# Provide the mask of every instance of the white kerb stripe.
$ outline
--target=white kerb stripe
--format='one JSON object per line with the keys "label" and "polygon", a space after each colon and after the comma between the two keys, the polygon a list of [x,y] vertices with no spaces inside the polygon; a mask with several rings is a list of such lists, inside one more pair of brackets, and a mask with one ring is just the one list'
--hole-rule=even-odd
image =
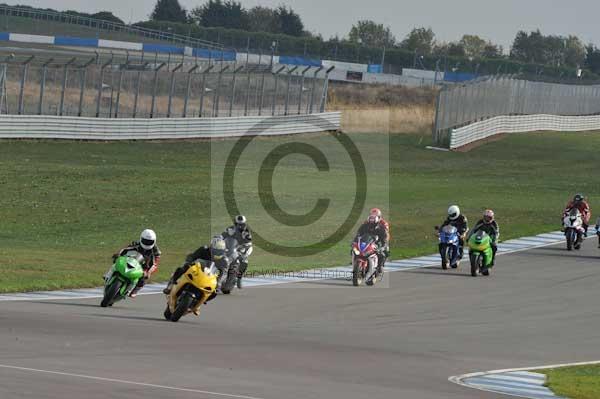
{"label": "white kerb stripe", "polygon": [[261,398],[244,395],[231,394],[216,392],[195,389],[183,388],[138,382],[108,378],[62,372],[22,367],[0,364],[0,368],[11,369],[15,370],[49,374],[56,375],[93,380],[98,381],[132,385],[160,389],[175,391],[197,393],[241,399],[264,399]]}

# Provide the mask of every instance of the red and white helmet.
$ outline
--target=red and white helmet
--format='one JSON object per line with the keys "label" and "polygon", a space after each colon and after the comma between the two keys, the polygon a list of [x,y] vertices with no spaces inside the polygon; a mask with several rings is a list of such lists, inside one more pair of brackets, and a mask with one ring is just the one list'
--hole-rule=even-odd
{"label": "red and white helmet", "polygon": [[368,221],[370,223],[377,224],[381,221],[382,215],[382,213],[380,209],[378,208],[374,208],[372,209],[371,209],[369,214]]}
{"label": "red and white helmet", "polygon": [[489,209],[488,209],[484,211],[483,218],[484,223],[489,224],[493,222],[495,216],[493,210]]}

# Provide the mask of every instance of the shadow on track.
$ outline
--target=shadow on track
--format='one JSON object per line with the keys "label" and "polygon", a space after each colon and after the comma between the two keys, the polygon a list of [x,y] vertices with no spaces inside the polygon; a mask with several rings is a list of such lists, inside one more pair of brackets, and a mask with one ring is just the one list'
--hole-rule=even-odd
{"label": "shadow on track", "polygon": [[339,287],[352,286],[351,281],[350,279],[334,279],[330,280],[308,281],[300,281],[295,283],[295,284],[304,285],[317,285],[330,286]]}
{"label": "shadow on track", "polygon": [[[62,298],[61,300],[51,301],[27,301],[30,303],[36,303],[45,305],[64,306],[90,307],[96,308],[100,308],[100,306],[99,302],[97,303],[88,303],[66,302],[62,302]],[[69,299],[65,299],[63,300],[67,300]]]}
{"label": "shadow on track", "polygon": [[551,257],[555,259],[558,257],[563,258],[589,260],[600,260],[600,255],[581,255],[577,250],[569,251],[564,248],[549,247],[547,248],[540,248],[530,252],[523,252],[519,254],[519,256],[528,257]]}
{"label": "shadow on track", "polygon": [[404,273],[420,274],[431,275],[439,275],[455,277],[467,277],[472,278],[469,271],[465,268],[454,271],[453,270],[443,271],[441,269],[425,268],[418,268],[420,269],[408,270],[404,271]]}
{"label": "shadow on track", "polygon": [[[164,323],[168,321],[161,317],[152,317],[134,316],[130,316],[110,314],[90,314],[85,316],[106,318],[123,319],[135,320],[148,321],[159,322]],[[182,324],[180,323],[187,324],[183,319],[177,323]]]}

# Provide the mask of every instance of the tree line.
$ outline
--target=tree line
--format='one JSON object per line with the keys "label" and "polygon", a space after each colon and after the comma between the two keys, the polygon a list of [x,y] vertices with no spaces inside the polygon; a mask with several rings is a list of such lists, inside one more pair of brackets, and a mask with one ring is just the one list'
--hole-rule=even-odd
{"label": "tree line", "polygon": [[180,5],[178,0],[158,0],[151,15],[151,19],[155,21],[168,21],[178,23],[189,23],[208,28],[217,27],[232,29],[237,29],[258,32],[258,31],[295,36],[311,35],[304,31],[304,25],[300,17],[292,8],[283,5],[273,8],[258,6],[246,9],[240,3],[233,0],[210,0],[188,12]]}
{"label": "tree line", "polygon": [[[539,30],[529,32],[519,31],[516,35],[509,52],[505,54],[503,47],[476,35],[466,34],[459,40],[450,42],[438,41],[432,29],[423,27],[414,28],[403,40],[397,40],[389,27],[371,20],[360,20],[351,27],[347,37],[332,37],[329,42],[346,43],[364,47],[394,49],[412,52],[420,56],[449,57],[473,60],[490,59],[505,59],[528,64],[537,64],[560,68],[586,68],[596,73],[600,72],[600,51],[592,44],[586,45],[576,36],[543,35]],[[314,39],[326,42],[321,35],[305,31],[301,18],[293,9],[283,6],[272,8],[258,6],[247,9],[234,0],[210,0],[188,12],[180,5],[178,0],[158,0],[151,16],[152,21],[168,21],[178,23],[186,23],[208,28],[220,28],[288,35]]]}
{"label": "tree line", "polygon": [[9,5],[4,3],[0,3],[0,5],[7,7],[12,7],[34,11],[44,11],[60,13],[67,15],[83,17],[101,20],[115,23],[120,24],[124,24],[124,21],[117,17],[112,12],[106,11],[102,11],[95,13],[88,13],[76,11],[77,10],[58,11],[51,8],[38,8],[27,5]]}
{"label": "tree line", "polygon": [[399,43],[391,33],[390,28],[368,20],[362,20],[353,26],[349,35],[349,40],[377,47],[399,48],[416,52],[421,55],[464,57],[471,59],[483,59],[506,58],[524,63],[544,65],[558,67],[569,67],[582,68],[586,66],[597,71],[600,66],[596,60],[600,55],[597,48],[592,44],[586,47],[577,36],[544,35],[538,30],[528,33],[524,31],[518,31],[509,52],[506,56],[502,47],[475,35],[465,34],[459,41],[451,42],[437,41],[431,28],[415,28]]}
{"label": "tree line", "polygon": [[[397,40],[389,27],[369,20],[362,20],[355,23],[345,37],[333,37],[325,41],[320,34],[307,32],[299,15],[289,7],[281,6],[275,8],[257,7],[246,9],[236,0],[209,0],[187,12],[177,0],[158,0],[148,21],[137,22],[133,25],[175,33],[199,39],[218,42],[227,47],[240,49],[250,45],[254,52],[270,53],[271,46],[275,41],[277,53],[283,55],[303,55],[309,57],[369,63],[380,63],[385,52],[386,72],[400,73],[401,68],[416,66],[425,69],[453,70],[483,74],[510,73],[522,73],[560,77],[574,77],[578,69],[584,69],[583,77],[589,79],[600,78],[600,49],[591,43],[586,45],[576,36],[543,35],[539,30],[529,32],[521,31],[517,33],[509,51],[476,35],[465,35],[458,41],[448,42],[437,40],[432,28],[416,27],[401,40]],[[90,14],[70,10],[61,14],[89,17],[119,23],[124,22],[108,11]],[[34,11],[42,9],[25,6],[16,6]]]}

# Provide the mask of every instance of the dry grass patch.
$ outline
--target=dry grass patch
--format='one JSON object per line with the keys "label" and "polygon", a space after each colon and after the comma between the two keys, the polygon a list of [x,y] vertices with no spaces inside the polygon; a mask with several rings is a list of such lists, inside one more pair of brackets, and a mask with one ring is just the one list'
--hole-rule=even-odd
{"label": "dry grass patch", "polygon": [[350,84],[332,83],[329,88],[328,97],[328,111],[343,111],[342,122],[342,130],[347,133],[373,133],[377,132],[396,133],[413,133],[430,134],[434,116],[434,104],[437,91],[431,88],[409,88],[401,86]]}

